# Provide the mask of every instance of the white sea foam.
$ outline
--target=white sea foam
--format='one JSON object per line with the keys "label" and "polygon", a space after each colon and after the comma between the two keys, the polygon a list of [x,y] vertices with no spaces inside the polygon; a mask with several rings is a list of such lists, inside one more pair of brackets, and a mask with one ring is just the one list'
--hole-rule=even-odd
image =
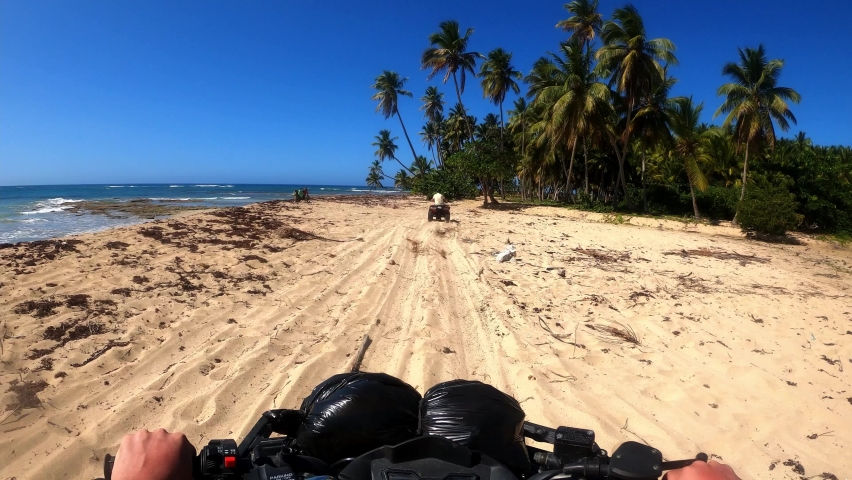
{"label": "white sea foam", "polygon": [[232,197],[221,197],[221,199],[226,200],[240,200],[249,199],[252,197],[246,196],[236,196]]}
{"label": "white sea foam", "polygon": [[376,194],[392,194],[400,192],[396,190],[384,190],[372,189],[374,190],[366,189],[362,189],[352,188],[348,191],[355,192],[370,192]]}
{"label": "white sea foam", "polygon": [[76,203],[84,200],[66,199],[60,197],[46,200],[35,203],[35,210],[20,212],[21,214],[26,215],[43,214],[47,213],[60,212],[72,208],[69,206],[63,206],[68,203]]}
{"label": "white sea foam", "polygon": [[184,187],[184,185],[170,185],[170,188],[175,188]]}

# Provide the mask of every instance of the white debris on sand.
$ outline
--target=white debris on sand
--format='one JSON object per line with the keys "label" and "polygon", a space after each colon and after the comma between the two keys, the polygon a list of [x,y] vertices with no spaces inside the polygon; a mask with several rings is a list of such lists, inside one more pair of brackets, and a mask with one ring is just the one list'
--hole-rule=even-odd
{"label": "white debris on sand", "polygon": [[510,260],[515,257],[516,252],[515,247],[510,243],[504,250],[495,255],[497,262],[500,263],[506,262]]}

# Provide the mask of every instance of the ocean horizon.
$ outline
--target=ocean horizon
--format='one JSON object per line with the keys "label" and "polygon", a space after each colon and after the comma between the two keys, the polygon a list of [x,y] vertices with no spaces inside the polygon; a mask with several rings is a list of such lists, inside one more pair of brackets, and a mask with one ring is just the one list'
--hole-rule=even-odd
{"label": "ocean horizon", "polygon": [[134,201],[148,201],[162,206],[201,207],[215,208],[241,206],[264,201],[292,199],[292,194],[295,189],[308,188],[311,196],[375,193],[382,194],[395,194],[401,191],[392,189],[370,190],[366,187],[349,185],[243,184],[170,183],[166,184],[141,183],[137,184],[97,184],[0,186],[0,243],[15,243],[23,241],[34,241],[92,232],[150,221],[150,219],[127,213],[108,215],[75,210],[74,205],[83,202],[105,202],[124,203]]}

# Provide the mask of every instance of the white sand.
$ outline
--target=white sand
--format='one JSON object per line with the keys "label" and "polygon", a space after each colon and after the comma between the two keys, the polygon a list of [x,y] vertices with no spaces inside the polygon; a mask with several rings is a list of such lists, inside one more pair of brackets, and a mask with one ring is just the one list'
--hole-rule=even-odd
{"label": "white sand", "polygon": [[[372,205],[327,201],[249,207],[260,215],[326,238],[297,241],[278,224],[256,231],[232,229],[230,220],[204,213],[152,224],[190,234],[166,243],[138,234],[150,224],[77,237],[85,242],[49,261],[40,256],[30,267],[23,249],[0,249],[0,336],[6,328],[0,367],[0,478],[91,478],[99,475],[103,454],[115,451],[122,434],[140,428],[183,430],[197,447],[211,438],[242,437],[266,408],[295,408],[316,383],[347,368],[365,332],[374,339],[361,368],[399,376],[422,392],[435,383],[456,378],[480,379],[517,397],[532,422],[595,429],[599,445],[610,450],[624,440],[640,440],[660,448],[668,459],[689,458],[702,450],[732,465],[743,478],[798,478],[786,461],[799,461],[809,476],[831,471],[841,479],[852,474],[852,385],[852,296],[852,256],[848,250],[810,239],[803,245],[776,245],[744,240],[735,229],[635,218],[622,225],[603,222],[604,216],[543,207],[512,211],[486,211],[473,201],[453,205],[453,223],[426,223],[426,200],[379,199]],[[99,304],[100,314],[62,305],[43,318],[13,311],[22,301],[52,298],[63,303],[70,294],[90,294],[88,301],[113,300],[116,306]],[[37,395],[39,406],[19,408],[13,382],[48,382]],[[599,326],[631,326],[642,344],[607,343]],[[62,322],[72,322],[85,337],[61,346],[44,335]],[[244,241],[235,248],[201,243],[195,253],[188,246],[192,237]],[[492,258],[509,240],[517,246],[518,259],[499,265]],[[677,252],[696,249],[755,257],[680,256]],[[88,364],[76,367],[112,341],[121,342]],[[35,348],[54,350],[38,359],[27,359]],[[126,250],[104,248],[109,241],[127,242]],[[53,359],[52,370],[44,370],[41,358]],[[128,296],[110,291],[129,287]]]}

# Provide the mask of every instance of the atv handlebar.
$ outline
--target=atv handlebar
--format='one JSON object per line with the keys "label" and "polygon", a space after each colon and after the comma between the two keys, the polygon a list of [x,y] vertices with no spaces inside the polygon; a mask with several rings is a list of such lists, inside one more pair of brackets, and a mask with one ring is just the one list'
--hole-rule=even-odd
{"label": "atv handlebar", "polygon": [[[238,446],[232,439],[210,440],[193,459],[193,478],[197,480],[228,480],[232,479],[261,480],[276,478],[288,478],[294,480],[304,480],[306,474],[317,476],[336,476],[353,460],[337,462],[331,467],[318,459],[301,454],[292,439],[302,418],[298,411],[281,409],[266,411]],[[663,462],[662,453],[650,446],[630,441],[623,443],[610,456],[594,442],[594,431],[562,426],[555,429],[524,421],[523,436],[532,440],[553,445],[552,452],[528,446],[530,460],[535,469],[523,475],[525,480],[550,480],[561,473],[571,479],[657,480],[665,471],[687,467],[696,461],[707,461],[707,455],[700,453],[695,459]],[[111,480],[115,457],[108,454],[104,460],[104,480]],[[274,433],[285,436],[269,438]]]}

